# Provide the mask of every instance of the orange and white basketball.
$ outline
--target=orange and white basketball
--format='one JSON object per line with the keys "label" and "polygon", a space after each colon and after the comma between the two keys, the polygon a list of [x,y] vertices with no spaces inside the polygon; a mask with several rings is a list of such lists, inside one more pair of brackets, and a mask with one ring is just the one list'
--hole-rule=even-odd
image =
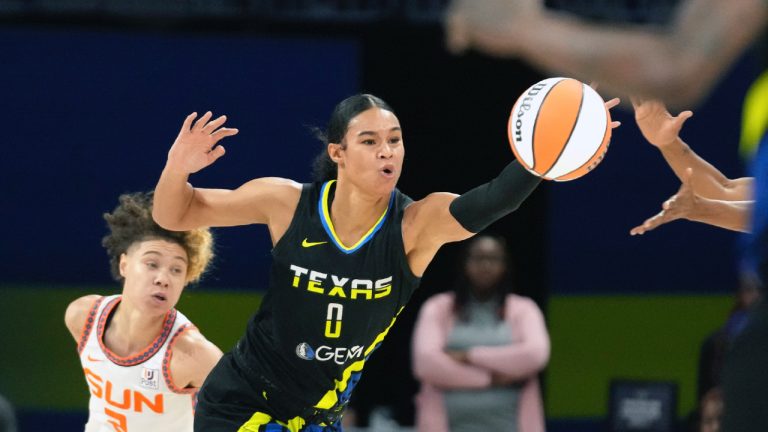
{"label": "orange and white basketball", "polygon": [[518,98],[511,112],[508,124],[508,136],[511,147],[518,161],[530,172],[547,180],[566,181],[578,178],[593,170],[602,160],[608,148],[611,135],[611,123],[610,114],[599,94],[589,86],[577,80],[569,78],[551,78],[540,81],[529,88]]}

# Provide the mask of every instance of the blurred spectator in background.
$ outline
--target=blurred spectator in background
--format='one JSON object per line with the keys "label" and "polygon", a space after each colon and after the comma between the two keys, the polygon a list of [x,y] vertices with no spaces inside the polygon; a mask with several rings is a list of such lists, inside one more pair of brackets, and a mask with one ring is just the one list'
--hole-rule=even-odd
{"label": "blurred spectator in background", "polygon": [[454,292],[437,294],[428,300],[421,309],[413,335],[413,367],[415,376],[421,381],[421,389],[416,398],[416,427],[421,432],[444,432],[501,431],[538,432],[544,430],[544,416],[537,375],[546,366],[549,356],[549,337],[541,311],[531,299],[512,294],[506,245],[502,238],[483,235],[472,240],[468,245]]}
{"label": "blurred spectator in background", "polygon": [[566,13],[559,13],[545,8],[543,0],[454,0],[446,19],[446,35],[449,48],[458,53],[471,47],[495,56],[519,57],[546,71],[561,74],[588,82],[598,81],[603,91],[616,94],[634,94],[662,99],[672,107],[693,106],[701,102],[730,66],[761,33],[768,19],[768,2],[764,0],[686,0],[681,2],[673,18],[665,25],[631,25],[620,22],[597,24]]}
{"label": "blurred spectator in background", "polygon": [[697,386],[697,399],[702,401],[707,392],[721,384],[722,374],[726,353],[732,342],[746,327],[749,315],[753,306],[760,300],[761,296],[755,274],[743,270],[740,277],[740,285],[735,295],[735,302],[727,320],[722,326],[706,337],[701,346]]}
{"label": "blurred spectator in background", "polygon": [[708,391],[701,400],[701,419],[697,430],[700,432],[719,432],[721,429],[720,425],[723,412],[723,402],[722,393],[719,387],[715,387]]}
{"label": "blurred spectator in background", "polygon": [[13,407],[7,399],[0,395],[0,432],[16,432],[17,430],[16,421]]}

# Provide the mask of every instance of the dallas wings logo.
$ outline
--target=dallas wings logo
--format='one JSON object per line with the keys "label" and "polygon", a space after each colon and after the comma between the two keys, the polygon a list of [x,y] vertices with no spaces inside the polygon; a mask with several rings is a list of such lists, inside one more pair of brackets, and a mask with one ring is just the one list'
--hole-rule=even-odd
{"label": "dallas wings logo", "polygon": [[302,343],[296,346],[296,355],[300,358],[307,360],[313,360],[315,356],[314,351],[308,343]]}

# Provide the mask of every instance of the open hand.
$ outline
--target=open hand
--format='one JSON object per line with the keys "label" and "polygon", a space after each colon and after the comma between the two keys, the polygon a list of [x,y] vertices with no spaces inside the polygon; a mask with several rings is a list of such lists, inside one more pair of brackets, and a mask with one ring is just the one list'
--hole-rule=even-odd
{"label": "open hand", "polygon": [[630,235],[641,235],[648,231],[655,229],[659,226],[678,219],[688,219],[694,212],[698,198],[694,193],[691,184],[692,169],[687,167],[685,179],[677,193],[664,202],[662,206],[662,211],[645,221],[640,225],[630,230]]}
{"label": "open hand", "polygon": [[671,115],[664,104],[658,100],[645,100],[635,97],[630,98],[635,111],[635,117],[637,124],[643,135],[651,144],[657,147],[662,148],[673,143],[678,137],[681,129],[685,121],[693,115],[693,112],[689,110],[681,112],[678,116]]}
{"label": "open hand", "polygon": [[222,127],[227,117],[223,115],[211,121],[212,113],[209,111],[192,124],[198,113],[193,113],[186,117],[179,134],[169,152],[167,166],[171,169],[189,174],[194,173],[210,165],[226,153],[223,145],[217,145],[221,139],[238,134],[238,129]]}

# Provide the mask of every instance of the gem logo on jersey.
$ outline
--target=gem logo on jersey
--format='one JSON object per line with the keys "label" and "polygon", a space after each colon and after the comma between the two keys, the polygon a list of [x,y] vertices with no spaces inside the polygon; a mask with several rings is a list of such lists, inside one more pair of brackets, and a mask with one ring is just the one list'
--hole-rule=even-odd
{"label": "gem logo on jersey", "polygon": [[316,360],[321,362],[332,361],[339,365],[343,365],[352,360],[362,358],[364,346],[354,346],[350,348],[342,347],[338,347],[320,346],[314,351],[308,343],[302,343],[296,346],[296,353],[298,357],[307,360]]}
{"label": "gem logo on jersey", "polygon": [[142,371],[142,377],[141,375],[140,385],[145,388],[157,390],[159,389],[159,370],[155,369],[150,369],[145,367]]}

